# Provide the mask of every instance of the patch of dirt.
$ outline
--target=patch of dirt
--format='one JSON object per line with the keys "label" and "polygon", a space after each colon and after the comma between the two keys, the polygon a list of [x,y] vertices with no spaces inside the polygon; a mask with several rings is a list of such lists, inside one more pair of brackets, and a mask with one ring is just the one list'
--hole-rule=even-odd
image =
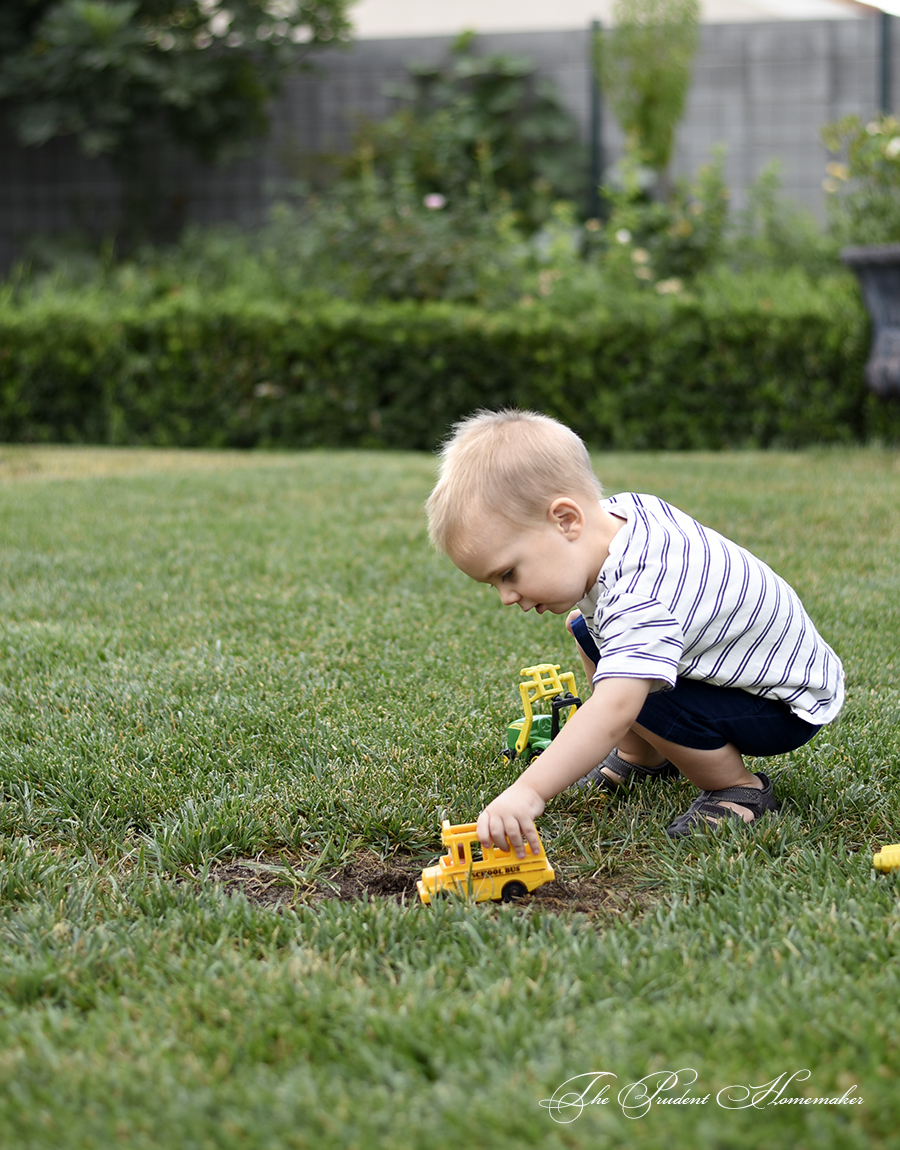
{"label": "patch of dirt", "polygon": [[[239,859],[222,862],[209,867],[209,878],[231,892],[240,891],[249,899],[261,905],[290,907],[335,898],[346,901],[385,898],[405,905],[418,901],[416,885],[424,863],[411,860],[385,861],[373,853],[362,852],[342,867],[324,871],[307,881],[299,867],[295,881],[283,860]],[[645,910],[654,900],[650,891],[628,875],[600,877],[559,877],[523,899],[519,905],[553,913],[581,913],[594,917]]]}

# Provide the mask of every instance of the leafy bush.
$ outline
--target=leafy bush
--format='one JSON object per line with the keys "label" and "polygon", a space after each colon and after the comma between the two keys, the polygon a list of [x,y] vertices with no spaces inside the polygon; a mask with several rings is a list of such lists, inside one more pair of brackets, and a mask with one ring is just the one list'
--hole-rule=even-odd
{"label": "leafy bush", "polygon": [[508,211],[482,209],[473,198],[463,199],[454,207],[439,195],[420,197],[414,183],[398,180],[389,182],[372,173],[363,181],[340,184],[323,197],[315,197],[297,205],[283,204],[274,211],[270,224],[258,238],[259,258],[279,298],[294,299],[313,291],[352,300],[443,300],[501,306],[515,301],[520,239]]}
{"label": "leafy bush", "polygon": [[762,267],[778,271],[800,269],[813,278],[833,274],[838,264],[839,244],[832,235],[825,231],[811,214],[785,201],[781,195],[781,161],[774,160],[765,167],[749,190],[747,206],[734,220],[727,246],[727,262],[734,271],[751,272]]}
{"label": "leafy bush", "polygon": [[0,33],[0,96],[8,102],[12,125],[22,143],[37,146],[58,135],[75,135],[85,155],[108,155],[121,168],[130,169],[148,143],[148,128],[161,124],[167,137],[185,144],[206,160],[228,153],[238,141],[258,133],[267,124],[265,105],[312,49],[350,39],[346,0],[281,3],[276,0],[233,0],[228,10],[209,0],[134,0],[115,4],[94,0],[5,0]]}
{"label": "leafy bush", "polygon": [[666,201],[648,199],[641,191],[638,167],[628,156],[620,167],[621,186],[603,189],[610,210],[605,224],[590,247],[598,247],[606,275],[618,282],[653,284],[673,279],[690,279],[725,258],[729,195],[723,174],[724,154],[718,149],[712,161],[699,170],[693,183],[679,181]]}
{"label": "leafy bush", "polygon": [[351,178],[366,181],[373,172],[390,184],[399,178],[410,184],[418,201],[427,196],[442,198],[455,212],[468,203],[490,211],[502,206],[512,210],[527,232],[541,224],[555,199],[581,199],[586,191],[584,151],[575,119],[562,103],[554,84],[538,75],[534,61],[527,57],[498,54],[481,57],[473,47],[474,35],[466,32],[453,43],[448,61],[438,64],[410,64],[408,81],[396,87],[393,94],[401,104],[396,112],[380,123],[362,125],[348,171]]}
{"label": "leafy bush", "polygon": [[209,294],[309,305],[337,298],[360,303],[381,300],[443,300],[496,310],[537,301],[565,315],[605,306],[627,293],[653,292],[680,294],[717,266],[742,271],[801,269],[813,278],[835,272],[837,248],[810,217],[781,200],[777,168],[765,169],[752,190],[747,211],[731,216],[720,150],[690,181],[678,181],[666,201],[649,200],[641,189],[638,167],[631,161],[620,166],[621,185],[606,189],[608,218],[580,220],[577,204],[561,199],[548,204],[540,227],[529,235],[518,213],[505,206],[486,207],[475,193],[452,201],[438,192],[425,194],[408,173],[379,174],[374,163],[356,179],[343,179],[322,193],[299,195],[275,209],[268,223],[254,232],[225,227],[188,231],[176,247],[140,249],[125,261],[115,261],[111,249],[91,252],[86,245],[39,244],[7,288],[18,299],[54,296],[67,290],[110,292],[137,305],[177,295],[198,300]]}
{"label": "leafy bush", "polygon": [[130,258],[118,261],[78,243],[33,245],[28,262],[11,277],[6,290],[16,298],[56,297],[69,291],[108,292],[136,304],[179,295],[206,296],[232,292],[238,297],[286,301],[336,298],[362,302],[376,300],[445,300],[496,307],[515,303],[527,248],[508,210],[486,211],[469,199],[454,208],[441,202],[423,202],[408,182],[388,182],[374,175],[366,181],[340,183],[325,193],[277,205],[266,225],[254,233],[230,227],[188,230],[177,246],[138,249]]}
{"label": "leafy bush", "polygon": [[833,161],[828,164],[824,188],[830,195],[829,204],[832,229],[840,242],[854,244],[874,244],[900,242],[900,121],[895,116],[887,115],[872,120],[865,124],[856,116],[849,116],[823,128],[822,136],[831,153],[845,156],[845,161]]}
{"label": "leafy bush", "polygon": [[626,448],[713,448],[859,441],[873,436],[900,438],[900,413],[867,395],[862,378],[869,328],[855,286],[848,275],[814,284],[804,276],[736,277],[721,271],[680,297],[647,293],[608,299],[602,308],[569,315],[532,303],[493,313],[443,303],[355,305],[333,301],[309,306],[184,294],[136,308],[111,306],[109,298],[45,299],[0,308],[0,440],[297,447],[363,445],[431,449],[453,420],[479,406],[524,405],[557,414],[596,445]]}

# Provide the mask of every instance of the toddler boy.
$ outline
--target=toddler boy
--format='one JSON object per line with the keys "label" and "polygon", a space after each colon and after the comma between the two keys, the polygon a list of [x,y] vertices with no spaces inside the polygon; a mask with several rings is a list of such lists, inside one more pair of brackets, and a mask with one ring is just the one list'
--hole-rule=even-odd
{"label": "toddler boy", "polygon": [[478,839],[524,856],[526,842],[535,853],[539,848],[534,823],[548,800],[571,785],[598,785],[611,790],[632,777],[651,778],[680,772],[699,788],[699,796],[666,830],[674,838],[730,817],[751,823],[778,807],[767,775],[748,771],[742,756],[769,756],[797,749],[837,715],[843,702],[843,671],[839,659],[817,632],[795,592],[767,566],[744,549],[656,497],[626,493],[604,500],[585,446],[576,434],[551,418],[528,411],[482,411],[458,424],[442,450],[441,474],[426,506],[432,543],[469,577],[496,587],[504,604],[567,616],[567,627],[583,635],[582,658],[593,685],[591,696],[519,778],[488,805],[478,819]]}

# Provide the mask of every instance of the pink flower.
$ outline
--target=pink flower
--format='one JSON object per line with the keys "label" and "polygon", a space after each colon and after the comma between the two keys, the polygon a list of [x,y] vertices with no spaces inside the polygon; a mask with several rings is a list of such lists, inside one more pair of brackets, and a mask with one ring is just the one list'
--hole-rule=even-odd
{"label": "pink flower", "polygon": [[440,210],[446,206],[446,199],[441,193],[430,193],[425,196],[423,200],[424,206],[430,210]]}

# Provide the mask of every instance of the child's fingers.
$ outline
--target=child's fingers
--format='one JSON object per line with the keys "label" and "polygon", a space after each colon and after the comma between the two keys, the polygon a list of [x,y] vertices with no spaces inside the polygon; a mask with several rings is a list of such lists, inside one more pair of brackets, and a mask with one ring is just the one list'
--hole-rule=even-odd
{"label": "child's fingers", "polygon": [[512,815],[504,816],[497,812],[492,812],[486,809],[480,817],[477,826],[478,837],[483,847],[495,846],[501,850],[512,850],[520,860],[526,857],[526,843],[536,855],[540,849],[537,831],[532,821],[521,822]]}
{"label": "child's fingers", "polygon": [[502,816],[496,812],[485,809],[480,815],[477,825],[478,838],[483,848],[489,848],[494,846],[502,850],[515,849],[514,840],[517,836],[521,842],[517,823],[515,832],[507,833],[506,823]]}

